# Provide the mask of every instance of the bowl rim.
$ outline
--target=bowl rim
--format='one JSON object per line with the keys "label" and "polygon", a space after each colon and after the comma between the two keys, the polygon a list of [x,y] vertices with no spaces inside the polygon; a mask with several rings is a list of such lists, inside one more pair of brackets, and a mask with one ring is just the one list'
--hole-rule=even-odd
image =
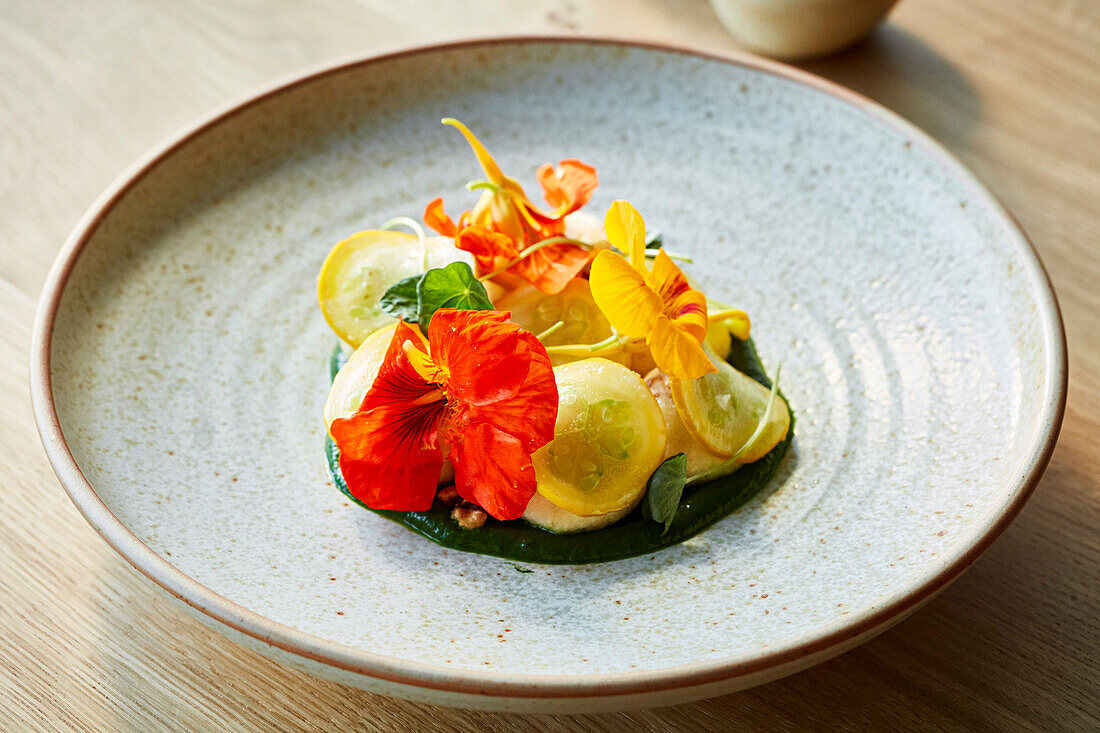
{"label": "bowl rim", "polygon": [[[298,657],[376,680],[433,691],[502,698],[610,698],[725,682],[797,666],[799,661],[838,653],[896,622],[938,593],[970,566],[1014,519],[1036,487],[1052,455],[1065,411],[1068,377],[1066,337],[1058,303],[1049,278],[1035,248],[1012,215],[951,153],[907,120],[857,92],[789,65],[737,51],[701,51],[671,44],[602,36],[521,35],[476,38],[406,47],[330,62],[286,77],[240,97],[167,139],[125,170],[93,203],[68,237],[48,273],[36,311],[29,354],[30,388],[33,414],[48,460],[75,505],[101,537],[136,569],[180,601],[245,636]],[[984,515],[985,525],[967,545],[954,551],[939,569],[893,591],[886,602],[809,631],[771,650],[746,652],[718,659],[650,670],[579,675],[517,675],[461,669],[399,659],[329,640],[269,619],[209,589],[168,562],[133,534],[105,504],[77,465],[62,432],[53,397],[50,363],[53,330],[64,288],[85,246],[112,209],[149,173],[179,149],[218,124],[276,96],[336,74],[405,57],[495,46],[563,44],[626,48],[674,54],[743,67],[798,83],[839,99],[898,132],[930,154],[999,219],[1003,233],[1014,242],[1036,293],[1046,355],[1046,380],[1039,438],[1027,458],[1028,471],[1020,476],[1004,500]]]}

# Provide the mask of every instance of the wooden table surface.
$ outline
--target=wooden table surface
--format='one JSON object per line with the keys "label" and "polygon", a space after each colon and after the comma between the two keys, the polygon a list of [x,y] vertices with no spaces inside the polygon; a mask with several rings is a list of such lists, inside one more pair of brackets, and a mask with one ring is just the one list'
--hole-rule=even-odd
{"label": "wooden table surface", "polygon": [[504,33],[609,34],[722,50],[734,48],[705,0],[555,0],[450,2],[366,0],[253,0],[74,3],[63,0],[5,0],[0,18],[0,547],[0,729],[417,729],[570,730],[662,728],[833,728],[1100,729],[1100,325],[1100,3],[1095,0],[902,0],[888,24],[848,53],[802,66],[881,101],[940,140],[1002,198],[1030,235],[1050,272],[1063,309],[1070,350],[1070,399],[1061,438],[1043,481],[1022,514],[975,567],[918,614],[853,652],[792,677],[742,693],[673,708],[594,716],[516,716],[443,709],[374,696],[284,668],[239,647],[185,615],[101,541],[73,507],[47,464],[30,415],[26,363],[33,308],[48,268],[71,226],[102,189],[137,156],[196,117],[272,79],[326,60],[406,44]]}

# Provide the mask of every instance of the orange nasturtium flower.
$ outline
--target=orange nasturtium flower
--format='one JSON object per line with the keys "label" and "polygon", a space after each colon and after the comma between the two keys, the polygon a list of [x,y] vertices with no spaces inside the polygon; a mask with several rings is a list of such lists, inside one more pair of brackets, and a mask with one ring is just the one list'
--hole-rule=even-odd
{"label": "orange nasturtium flower", "polygon": [[557,389],[547,351],[535,337],[509,321],[508,312],[440,309],[432,315],[426,340],[417,327],[400,321],[374,383],[354,416],[334,420],[330,431],[340,451],[340,469],[351,493],[372,508],[424,512],[432,506],[440,471],[446,458],[454,464],[456,492],[500,520],[520,518],[537,488],[531,454],[553,438],[558,402]]}
{"label": "orange nasturtium flower", "polygon": [[645,222],[629,201],[615,201],[605,217],[605,228],[611,245],[628,254],[629,260],[610,250],[603,250],[594,259],[589,277],[593,299],[615,329],[629,338],[644,338],[658,367],[674,378],[693,379],[717,370],[700,346],[706,335],[708,319],[705,295],[691,287],[683,273],[663,250],[658,252],[651,272],[645,265]]}
{"label": "orange nasturtium flower", "polygon": [[[460,121],[445,118],[444,123],[456,127],[468,141],[486,174],[486,181],[480,186],[485,189],[474,208],[462,214],[457,224],[444,212],[442,198],[429,202],[424,215],[425,223],[442,234],[456,238],[456,246],[472,253],[475,257],[479,276],[495,272],[519,258],[525,248],[544,240],[565,235],[565,217],[588,202],[598,183],[595,169],[575,159],[561,160],[558,167],[545,163],[535,174],[553,211],[545,212],[532,203],[517,180],[505,175],[479,139]],[[590,256],[585,248],[565,242],[543,246],[509,267],[506,274],[516,274],[548,294],[557,293],[584,268]],[[503,285],[509,285],[505,276]]]}

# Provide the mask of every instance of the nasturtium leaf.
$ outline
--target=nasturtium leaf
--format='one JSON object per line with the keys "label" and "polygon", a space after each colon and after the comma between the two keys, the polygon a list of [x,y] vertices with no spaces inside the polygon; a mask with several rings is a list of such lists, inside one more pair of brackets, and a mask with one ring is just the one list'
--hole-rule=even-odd
{"label": "nasturtium leaf", "polygon": [[418,305],[417,319],[421,327],[422,331],[426,332],[433,314],[440,308],[452,308],[474,310],[493,310],[494,306],[490,300],[484,287],[476,277],[468,264],[458,261],[441,268],[430,269],[422,276],[417,285]]}
{"label": "nasturtium leaf", "polygon": [[678,453],[662,462],[652,474],[647,484],[646,505],[646,513],[654,521],[664,524],[665,532],[669,530],[679,505],[687,479],[686,472],[686,453]]}
{"label": "nasturtium leaf", "polygon": [[418,285],[423,276],[422,272],[403,279],[388,289],[379,301],[379,306],[382,311],[396,318],[401,318],[408,323],[415,323],[418,319]]}

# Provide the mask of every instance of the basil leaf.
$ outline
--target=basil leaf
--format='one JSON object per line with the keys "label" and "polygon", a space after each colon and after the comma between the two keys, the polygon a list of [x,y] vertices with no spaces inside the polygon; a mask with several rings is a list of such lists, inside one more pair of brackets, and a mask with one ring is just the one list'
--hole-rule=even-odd
{"label": "basil leaf", "polygon": [[664,524],[664,532],[668,531],[678,508],[686,482],[686,453],[678,453],[662,462],[653,473],[647,483],[647,495],[645,501],[647,512],[652,520]]}
{"label": "basil leaf", "polygon": [[647,232],[645,240],[645,249],[660,249],[663,245],[663,233],[659,230],[653,230],[648,232]]}
{"label": "basil leaf", "polygon": [[468,264],[459,261],[442,268],[435,268],[428,271],[423,275],[417,285],[418,305],[417,318],[422,330],[426,333],[432,316],[438,308],[452,308],[476,310],[493,310],[494,308],[483,285],[477,280]]}
{"label": "basil leaf", "polygon": [[415,323],[418,319],[418,285],[424,274],[417,274],[405,278],[389,288],[381,298],[379,302],[380,309],[386,313],[396,318],[401,318],[408,323]]}

